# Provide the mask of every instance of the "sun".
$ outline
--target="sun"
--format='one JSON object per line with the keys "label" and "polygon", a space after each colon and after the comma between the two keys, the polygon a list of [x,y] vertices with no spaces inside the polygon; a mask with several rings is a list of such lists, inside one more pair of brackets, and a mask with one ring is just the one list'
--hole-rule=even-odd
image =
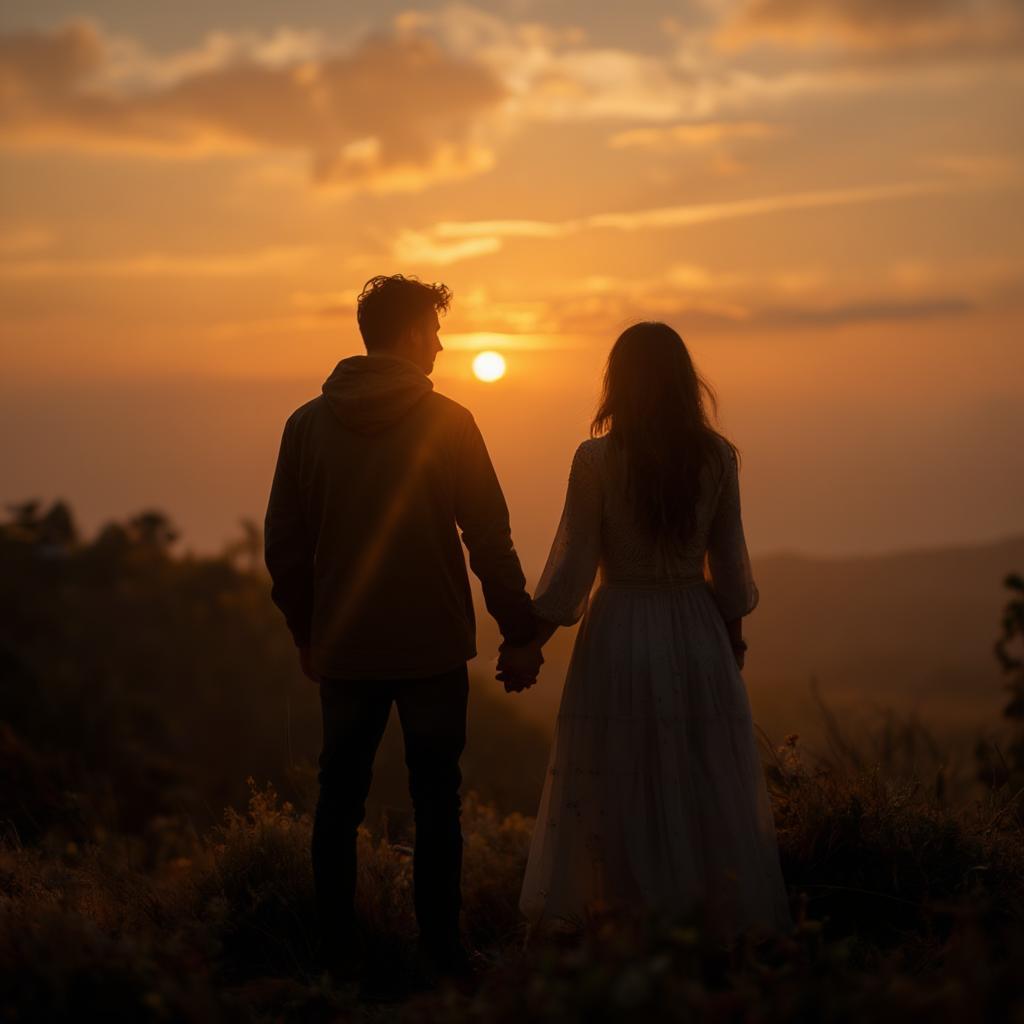
{"label": "sun", "polygon": [[474,374],[480,381],[487,382],[497,381],[505,375],[507,366],[505,358],[499,353],[494,351],[483,351],[476,355],[472,365]]}

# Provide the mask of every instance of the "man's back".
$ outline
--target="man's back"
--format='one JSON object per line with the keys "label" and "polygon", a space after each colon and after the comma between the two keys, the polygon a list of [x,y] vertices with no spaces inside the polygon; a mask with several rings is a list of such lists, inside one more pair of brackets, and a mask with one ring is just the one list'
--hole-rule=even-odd
{"label": "man's back", "polygon": [[323,394],[294,412],[286,424],[266,521],[266,556],[274,583],[273,597],[285,614],[298,646],[310,646],[315,671],[326,678],[395,678],[433,675],[461,664],[476,654],[473,606],[459,536],[460,527],[475,571],[481,577],[488,606],[508,638],[528,637],[533,627],[522,572],[511,542],[507,508],[480,434],[468,410],[435,392],[426,374],[405,359],[375,354],[343,360],[325,384]]}

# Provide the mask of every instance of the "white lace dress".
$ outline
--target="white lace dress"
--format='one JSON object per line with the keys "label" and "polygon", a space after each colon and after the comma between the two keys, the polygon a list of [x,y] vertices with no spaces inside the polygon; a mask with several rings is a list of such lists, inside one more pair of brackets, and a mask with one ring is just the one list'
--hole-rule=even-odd
{"label": "white lace dress", "polygon": [[[521,911],[534,923],[582,919],[593,908],[621,903],[670,915],[703,911],[710,926],[727,937],[753,925],[786,930],[791,924],[772,817],[745,685],[735,662],[724,623],[753,611],[758,599],[742,530],[736,459],[723,443],[723,467],[704,471],[695,534],[685,550],[666,554],[639,532],[628,510],[622,468],[606,437],[583,442],[574,456],[563,515],[533,604],[539,617],[567,626],[582,618],[567,674],[520,900]],[[599,569],[600,585],[590,593]]]}

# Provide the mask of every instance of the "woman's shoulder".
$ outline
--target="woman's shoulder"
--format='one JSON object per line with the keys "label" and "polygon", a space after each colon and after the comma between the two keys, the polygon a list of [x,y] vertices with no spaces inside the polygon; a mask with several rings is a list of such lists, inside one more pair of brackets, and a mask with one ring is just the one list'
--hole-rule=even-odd
{"label": "woman's shoulder", "polygon": [[707,458],[701,471],[702,477],[701,491],[704,499],[716,501],[723,488],[730,479],[736,479],[738,472],[738,462],[736,449],[730,441],[717,431],[712,431],[711,455]]}
{"label": "woman's shoulder", "polygon": [[593,467],[600,465],[604,460],[609,441],[608,436],[604,436],[588,438],[579,444],[573,458],[573,466],[582,465]]}
{"label": "woman's shoulder", "polygon": [[716,430],[712,429],[710,431],[713,444],[718,452],[731,458],[735,458],[735,446],[725,436]]}
{"label": "woman's shoulder", "polygon": [[738,454],[735,445],[724,436],[717,431],[711,430],[711,436],[717,464],[716,468],[719,472],[731,470],[738,466]]}

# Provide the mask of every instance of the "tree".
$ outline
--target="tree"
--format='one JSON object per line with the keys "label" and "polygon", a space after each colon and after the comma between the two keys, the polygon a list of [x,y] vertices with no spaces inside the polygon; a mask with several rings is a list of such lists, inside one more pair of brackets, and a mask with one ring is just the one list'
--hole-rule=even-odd
{"label": "tree", "polygon": [[1010,574],[1003,582],[1012,594],[1004,609],[1002,621],[1002,632],[995,644],[995,653],[1005,673],[1010,677],[1007,688],[1010,692],[1010,699],[1003,711],[1004,716],[1017,726],[1017,734],[1010,748],[1011,766],[1014,771],[1024,774],[1024,578],[1016,574]]}
{"label": "tree", "polygon": [[160,510],[150,509],[140,513],[130,520],[129,525],[130,535],[136,544],[165,554],[178,538],[179,534],[167,515]]}
{"label": "tree", "polygon": [[[1005,687],[1010,691],[1010,698],[1003,710],[1003,716],[1011,722],[1014,732],[1005,756],[998,744],[980,737],[975,748],[977,778],[993,791],[1009,785],[1013,791],[1024,791],[1024,578],[1017,574],[1010,574],[1004,580],[1004,585],[1012,592],[1002,614],[1001,632],[994,645],[995,656],[1009,680]],[[1024,812],[1024,801],[1018,805]]]}
{"label": "tree", "polygon": [[263,565],[263,554],[264,540],[262,528],[253,520],[249,518],[243,518],[239,520],[242,532],[242,536],[230,541],[224,547],[223,556],[227,561],[247,572],[254,573],[259,572]]}

